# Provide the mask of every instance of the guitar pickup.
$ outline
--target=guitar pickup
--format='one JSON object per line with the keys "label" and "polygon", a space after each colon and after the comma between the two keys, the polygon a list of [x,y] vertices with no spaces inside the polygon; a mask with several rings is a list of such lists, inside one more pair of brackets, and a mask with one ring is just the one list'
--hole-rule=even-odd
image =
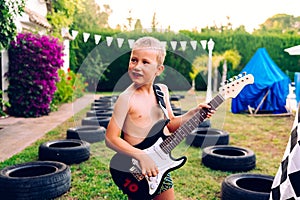
{"label": "guitar pickup", "polygon": [[145,177],[144,176],[139,169],[138,169],[134,166],[132,166],[129,170],[132,175],[139,181],[143,180]]}

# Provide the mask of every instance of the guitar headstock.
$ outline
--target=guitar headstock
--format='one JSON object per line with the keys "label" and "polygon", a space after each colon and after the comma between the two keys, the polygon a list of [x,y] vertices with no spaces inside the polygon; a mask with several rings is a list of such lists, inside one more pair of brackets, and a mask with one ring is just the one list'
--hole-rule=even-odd
{"label": "guitar headstock", "polygon": [[227,81],[226,80],[225,85],[222,85],[219,90],[220,94],[222,95],[224,99],[236,97],[244,87],[245,86],[249,84],[253,84],[254,82],[254,78],[252,74],[246,74],[246,72],[244,72],[244,73],[229,79],[229,81]]}

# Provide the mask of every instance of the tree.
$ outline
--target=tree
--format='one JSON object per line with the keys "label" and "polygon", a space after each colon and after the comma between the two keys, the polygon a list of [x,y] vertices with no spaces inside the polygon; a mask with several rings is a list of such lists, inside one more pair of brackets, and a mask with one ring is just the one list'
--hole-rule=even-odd
{"label": "tree", "polygon": [[108,20],[110,15],[112,11],[109,6],[110,5],[103,5],[103,11],[102,11],[100,6],[93,0],[80,0],[82,4],[82,6],[75,10],[74,16],[74,20],[72,26],[73,29],[77,29],[87,31],[99,31],[104,28],[110,28],[108,24]]}
{"label": "tree", "polygon": [[56,37],[61,39],[62,38],[61,33],[62,28],[68,28],[73,23],[75,10],[77,9],[77,10],[81,8],[82,2],[79,0],[58,0],[56,1],[47,1],[47,8],[48,12],[47,19],[48,19],[52,26],[52,35]]}
{"label": "tree", "polygon": [[300,28],[300,17],[294,17],[293,15],[283,14],[277,14],[269,18],[262,24],[261,24],[259,29],[254,31],[256,32],[254,33],[267,33],[265,32],[271,33],[269,32],[275,33],[279,33],[288,32],[295,33],[299,32]]}
{"label": "tree", "polygon": [[232,68],[232,69],[236,69],[239,65],[241,60],[241,57],[238,51],[236,50],[228,50],[224,52],[223,56],[224,60],[223,65],[222,78],[222,82],[224,83],[227,77],[227,62],[231,64]]}
{"label": "tree", "polygon": [[192,64],[192,70],[189,74],[190,77],[192,81],[192,87],[190,91],[190,92],[194,92],[195,90],[195,81],[196,77],[201,71],[205,71],[207,70],[207,66],[208,56],[205,54],[204,53],[203,55],[196,57]]}
{"label": "tree", "polygon": [[[218,68],[223,61],[222,81],[224,83],[227,77],[227,63],[230,63],[233,69],[236,69],[239,65],[241,58],[238,51],[236,50],[228,50],[221,54],[214,54],[212,58],[212,66],[214,73],[213,72],[213,77],[214,81],[213,82],[213,88],[215,93],[218,87]],[[203,71],[206,75],[207,73],[207,69],[208,59],[207,55],[204,54],[195,58],[192,65],[192,72],[189,73],[190,77],[192,80],[192,88],[194,91],[195,85],[195,79],[198,74],[199,73]]]}
{"label": "tree", "polygon": [[158,23],[156,17],[156,12],[154,12],[152,19],[151,26],[152,32],[156,32],[157,31],[157,27]]}
{"label": "tree", "polygon": [[142,31],[143,27],[141,23],[141,20],[139,19],[138,18],[135,24],[134,29],[134,30],[141,31]]}
{"label": "tree", "polygon": [[5,49],[7,49],[10,43],[10,41],[14,39],[17,33],[17,28],[15,24],[14,20],[17,15],[22,15],[23,10],[25,5],[25,0],[16,1],[12,0],[0,0],[0,28],[0,50]]}

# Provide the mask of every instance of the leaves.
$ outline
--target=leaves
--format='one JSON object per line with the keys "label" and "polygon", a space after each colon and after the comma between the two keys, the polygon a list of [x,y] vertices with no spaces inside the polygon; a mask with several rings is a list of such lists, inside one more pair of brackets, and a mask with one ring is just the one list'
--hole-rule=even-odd
{"label": "leaves", "polygon": [[25,6],[25,0],[17,0],[19,1],[11,0],[0,0],[0,9],[1,13],[0,18],[0,50],[5,49],[7,49],[11,40],[13,40],[17,33],[16,29],[16,25],[14,23],[14,19],[17,14],[21,15],[23,11],[23,7]]}
{"label": "leaves", "polygon": [[9,82],[9,84],[7,92],[11,106],[8,110],[10,115],[26,117],[38,117],[43,115],[47,115],[50,111],[50,106],[56,87],[55,83],[58,81],[57,70],[63,66],[63,48],[56,38],[45,36],[36,35],[31,33],[26,33],[17,35],[16,40],[11,42],[10,48],[8,49],[9,57],[9,69],[6,75]]}

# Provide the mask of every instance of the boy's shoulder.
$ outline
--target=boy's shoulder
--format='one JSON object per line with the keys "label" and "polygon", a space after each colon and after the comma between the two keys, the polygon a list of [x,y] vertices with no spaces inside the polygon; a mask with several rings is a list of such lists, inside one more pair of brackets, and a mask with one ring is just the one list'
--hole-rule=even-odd
{"label": "boy's shoulder", "polygon": [[157,85],[162,91],[162,92],[166,93],[164,92],[168,92],[168,86],[164,84],[160,83],[156,83],[155,85]]}

